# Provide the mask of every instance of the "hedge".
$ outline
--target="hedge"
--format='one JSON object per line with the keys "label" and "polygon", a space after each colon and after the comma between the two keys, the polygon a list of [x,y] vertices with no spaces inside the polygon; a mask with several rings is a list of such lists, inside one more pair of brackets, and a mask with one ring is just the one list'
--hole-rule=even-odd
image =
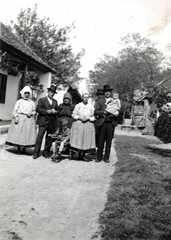
{"label": "hedge", "polygon": [[167,112],[163,112],[159,117],[156,123],[155,128],[155,136],[156,136],[165,143],[170,143],[171,141],[171,113]]}

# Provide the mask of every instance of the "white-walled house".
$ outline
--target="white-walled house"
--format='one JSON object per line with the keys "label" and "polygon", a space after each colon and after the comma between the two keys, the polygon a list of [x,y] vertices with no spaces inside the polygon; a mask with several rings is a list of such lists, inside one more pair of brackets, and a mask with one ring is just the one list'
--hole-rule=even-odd
{"label": "white-walled house", "polygon": [[[26,74],[30,71],[36,73],[39,78],[40,82],[43,86],[43,90],[39,91],[33,91],[36,96],[36,103],[39,98],[45,96],[47,93],[47,89],[51,84],[51,76],[55,71],[50,67],[41,59],[27,46],[22,42],[20,38],[13,34],[9,28],[2,23],[0,23],[0,120],[12,120],[12,114],[13,108],[15,103],[19,97],[19,90],[25,86],[26,82]],[[4,53],[10,57],[10,59],[6,59],[5,65],[8,62],[13,67],[18,69],[18,75],[8,71],[3,67],[2,60],[2,56]]]}

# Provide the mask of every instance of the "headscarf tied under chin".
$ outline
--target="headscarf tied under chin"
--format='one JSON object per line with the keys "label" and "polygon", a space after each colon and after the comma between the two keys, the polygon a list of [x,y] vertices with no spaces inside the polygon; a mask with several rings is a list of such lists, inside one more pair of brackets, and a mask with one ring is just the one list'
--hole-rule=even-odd
{"label": "headscarf tied under chin", "polygon": [[31,88],[28,86],[26,86],[20,91],[21,97],[25,99],[25,95],[24,94],[25,92],[29,92],[31,95]]}
{"label": "headscarf tied under chin", "polygon": [[88,92],[84,92],[82,95],[82,99],[86,94],[89,98],[89,93]]}

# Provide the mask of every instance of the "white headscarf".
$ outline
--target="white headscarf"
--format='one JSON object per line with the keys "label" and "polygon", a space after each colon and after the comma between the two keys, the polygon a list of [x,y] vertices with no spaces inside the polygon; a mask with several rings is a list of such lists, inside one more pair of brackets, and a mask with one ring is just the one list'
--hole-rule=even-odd
{"label": "white headscarf", "polygon": [[31,95],[31,88],[29,86],[25,86],[20,92],[22,98],[25,98],[24,94],[25,92],[29,92]]}
{"label": "white headscarf", "polygon": [[82,98],[86,95],[88,95],[89,98],[89,93],[87,92],[83,92],[82,97]]}

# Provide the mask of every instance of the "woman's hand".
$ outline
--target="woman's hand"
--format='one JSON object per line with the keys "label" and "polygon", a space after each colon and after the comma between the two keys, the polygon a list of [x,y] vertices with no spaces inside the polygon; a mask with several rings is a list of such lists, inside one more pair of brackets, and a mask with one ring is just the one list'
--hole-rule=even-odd
{"label": "woman's hand", "polygon": [[52,114],[57,114],[57,111],[54,109],[52,109]]}
{"label": "woman's hand", "polygon": [[90,122],[94,122],[95,120],[95,118],[94,117],[90,117]]}
{"label": "woman's hand", "polygon": [[27,117],[30,118],[32,115],[32,113],[27,113]]}

